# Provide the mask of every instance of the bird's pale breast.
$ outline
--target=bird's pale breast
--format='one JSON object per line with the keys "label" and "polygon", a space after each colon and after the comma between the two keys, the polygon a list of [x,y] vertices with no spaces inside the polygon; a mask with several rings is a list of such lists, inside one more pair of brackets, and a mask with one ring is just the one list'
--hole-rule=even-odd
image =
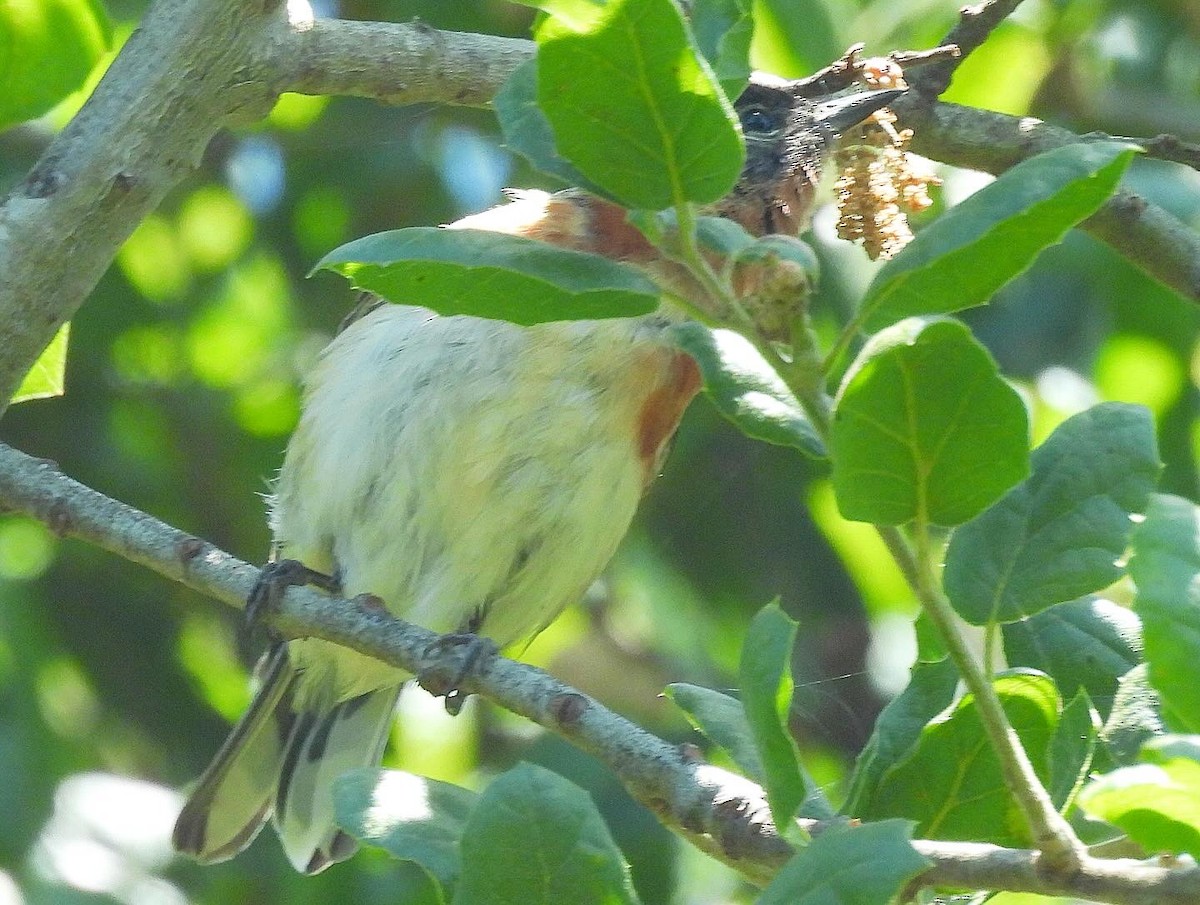
{"label": "bird's pale breast", "polygon": [[[545,324],[530,328],[468,317],[441,318],[421,309],[385,305],[352,325],[331,344],[308,386],[304,417],[293,438],[277,488],[273,522],[283,554],[338,573],[346,595],[373,592],[401,617],[441,632],[473,627],[505,646],[534,635],[596,578],[625,534],[646,484],[656,475],[667,443],[700,383],[694,360],[668,344],[662,318]],[[397,673],[317,641],[293,642],[293,657],[326,692],[338,698],[396,681]]]}

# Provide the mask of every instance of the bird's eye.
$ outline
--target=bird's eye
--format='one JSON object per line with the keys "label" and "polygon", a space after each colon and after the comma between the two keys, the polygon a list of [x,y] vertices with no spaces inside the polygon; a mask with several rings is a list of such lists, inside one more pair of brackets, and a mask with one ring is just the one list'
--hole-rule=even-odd
{"label": "bird's eye", "polygon": [[740,118],[744,134],[749,137],[762,138],[771,137],[779,133],[780,128],[779,117],[776,112],[768,110],[761,105],[755,104],[740,110]]}

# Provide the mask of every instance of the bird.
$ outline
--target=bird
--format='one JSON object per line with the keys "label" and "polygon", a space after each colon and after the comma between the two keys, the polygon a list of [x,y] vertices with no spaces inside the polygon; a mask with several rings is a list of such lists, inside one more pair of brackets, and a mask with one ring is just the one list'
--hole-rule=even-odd
{"label": "bird", "polygon": [[[683,413],[702,385],[698,364],[671,341],[670,327],[683,317],[664,306],[641,317],[519,325],[470,316],[440,316],[418,305],[391,304],[367,295],[307,376],[300,420],[288,445],[269,506],[275,571],[291,563],[304,580],[343,596],[374,594],[394,615],[440,633],[473,632],[502,648],[533,637],[598,578],[627,530],[643,493],[658,473]],[[228,860],[246,847],[271,819],[296,870],[312,875],[350,856],[358,845],[335,821],[332,785],[338,775],[380,763],[400,688],[409,676],[396,668],[318,638],[274,641],[259,663],[254,700],[187,798],[172,833],[176,849],[206,863]],[[897,97],[898,91],[861,92],[816,105],[773,77],[756,75],[735,104],[748,153],[736,188],[708,212],[734,220],[755,235],[799,232],[808,217],[823,155],[835,136]],[[651,267],[657,253],[617,205],[581,190],[513,192],[508,203],[450,224],[450,229],[488,229]]]}

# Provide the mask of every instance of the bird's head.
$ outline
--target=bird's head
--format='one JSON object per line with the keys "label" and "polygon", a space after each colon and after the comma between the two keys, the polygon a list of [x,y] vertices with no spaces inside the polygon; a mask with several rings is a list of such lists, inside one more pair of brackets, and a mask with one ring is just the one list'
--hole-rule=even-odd
{"label": "bird's head", "polygon": [[746,159],[740,179],[730,194],[713,206],[711,212],[734,220],[755,236],[778,232],[795,236],[807,226],[823,159],[839,133],[857,124],[904,93],[898,89],[861,92],[817,103],[799,94],[795,83],[757,72],[734,105],[740,120],[746,146]]}

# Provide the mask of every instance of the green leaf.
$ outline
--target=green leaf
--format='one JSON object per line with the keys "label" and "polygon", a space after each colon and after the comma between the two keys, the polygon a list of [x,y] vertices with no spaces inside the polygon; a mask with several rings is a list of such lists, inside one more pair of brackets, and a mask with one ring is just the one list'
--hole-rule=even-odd
{"label": "green leaf", "polygon": [[[735,259],[745,253],[749,253],[761,240],[753,236],[743,227],[734,221],[724,217],[710,216],[701,216],[696,218],[696,239],[702,250],[709,250],[729,260]],[[673,210],[660,213],[658,217],[665,228],[677,229],[677,221]]]}
{"label": "green leaf", "polygon": [[[722,260],[720,266],[725,267],[743,255],[755,257],[755,248],[769,237],[755,237],[738,223],[725,217],[709,215],[701,215],[694,218],[695,236],[701,251],[710,252],[710,261],[714,256]],[[678,252],[678,219],[676,210],[672,208],[660,211],[634,210],[627,213],[627,220],[644,234],[651,243]],[[817,267],[815,253],[805,245],[807,252],[805,266]],[[802,246],[800,240],[791,240]],[[772,236],[775,240],[784,237]]]}
{"label": "green leaf", "polygon": [[20,402],[33,399],[61,396],[65,389],[65,371],[70,322],[63,324],[23,380],[13,398],[13,402]]}
{"label": "green leaf", "polygon": [[768,363],[747,339],[729,330],[708,328],[695,322],[688,322],[673,328],[676,342],[698,362],[703,377],[705,393],[722,414],[748,436],[778,445],[792,447],[811,457],[820,458],[826,456],[824,445],[799,403]]}
{"label": "green leaf", "polygon": [[698,48],[709,63],[725,94],[731,100],[735,100],[748,83],[751,71],[749,56],[753,33],[752,4],[749,0],[699,0],[692,6],[691,25]]}
{"label": "green leaf", "polygon": [[554,773],[530,764],[521,764],[491,782],[468,817],[461,843],[462,873],[453,901],[459,905],[630,905],[638,901],[624,859],[590,797],[583,790]]}
{"label": "green leaf", "polygon": [[387,873],[388,894],[392,901],[401,902],[405,905],[446,905],[448,899],[446,890],[426,871],[418,863],[401,861],[393,865]]}
{"label": "green leaf", "polygon": [[794,687],[791,672],[791,657],[798,625],[775,602],[761,609],[751,623],[743,646],[739,671],[744,710],[758,751],[766,786],[768,800],[775,825],[783,832],[791,823],[807,793],[800,767],[798,750],[789,729],[790,708]]}
{"label": "green leaf", "polygon": [[1107,754],[1117,763],[1130,763],[1135,760],[1144,742],[1164,732],[1158,695],[1149,682],[1147,666],[1143,662],[1121,677],[1111,711],[1101,733]]}
{"label": "green leaf", "polygon": [[727,195],[738,178],[745,157],[737,117],[708,66],[692,45],[678,6],[671,0],[613,0],[600,6],[589,0],[547,0],[540,4],[550,15],[538,29],[537,101],[552,126],[558,151],[592,182],[628,207],[658,210],[691,202],[707,205]]}
{"label": "green leaf", "polygon": [[1067,419],[1033,454],[1031,476],[988,510],[955,532],[946,554],[945,589],[957,612],[970,623],[1009,622],[1105,587],[1124,574],[1119,563],[1134,527],[1130,515],[1144,510],[1160,469],[1151,414],[1144,407],[1106,402]]}
{"label": "green leaf", "polygon": [[894,766],[907,758],[915,749],[927,724],[951,704],[958,684],[958,673],[952,662],[947,659],[931,663],[919,663],[914,666],[908,686],[884,708],[877,719],[871,736],[856,763],[843,813],[853,817],[866,810],[884,774]]}
{"label": "green leaf", "polygon": [[844,10],[828,0],[812,3],[797,3],[793,0],[755,0],[756,29],[754,51],[758,68],[781,75],[793,77],[808,74],[826,65],[844,51],[846,44]]}
{"label": "green leaf", "polygon": [[960,322],[949,319],[911,319],[902,322],[871,338],[846,375],[836,401],[831,433],[832,478],[840,512],[848,519],[895,525],[915,521],[952,526],[972,518],[1028,472],[1028,431],[1026,410],[1017,393],[1001,378],[990,355]]}
{"label": "green leaf", "polygon": [[931,663],[946,659],[948,655],[942,638],[936,626],[930,618],[927,611],[922,610],[918,615],[914,623],[917,645],[917,661],[923,663]]}
{"label": "green leaf", "polygon": [[[903,817],[918,821],[917,835],[926,838],[992,842],[999,845],[1026,846],[1030,841],[1025,820],[1006,784],[1003,773],[983,729],[974,698],[970,695],[925,728],[912,755],[886,772],[867,809],[858,815],[864,819]],[[1059,698],[1053,683],[1047,676],[1027,671],[1015,671],[999,676],[993,683],[1008,719],[1044,782],[1047,766],[1035,755],[1047,751],[1058,718]]]}
{"label": "green leaf", "polygon": [[1006,624],[1002,627],[1005,656],[1009,665],[1029,667],[1045,672],[1054,679],[1065,699],[1072,697],[1080,690],[1086,691],[1103,718],[1107,718],[1121,677],[1141,661],[1142,642],[1141,623],[1137,616],[1128,608],[1101,598],[1090,597],[1053,606],[1033,616]]}
{"label": "green leaf", "polygon": [[1146,658],[1150,682],[1160,695],[1164,719],[1169,727],[1191,732],[1200,731],[1200,508],[1189,501],[1175,496],[1157,494],[1152,497],[1144,522],[1135,532],[1133,540],[1134,556],[1129,568],[1138,590],[1134,606],[1144,625]]}
{"label": "green leaf", "polygon": [[553,321],[635,316],[652,312],[658,304],[658,291],[654,284],[635,270],[599,256],[555,247],[536,240],[479,230],[418,227],[385,232],[357,239],[330,252],[314,267],[334,270],[349,278],[355,285],[401,304],[418,304],[446,315],[463,314],[504,320],[524,325]]}
{"label": "green leaf", "polygon": [[1145,763],[1121,768],[1103,776],[1083,789],[1079,797],[1079,805],[1089,813],[1121,828],[1148,853],[1164,853],[1200,855],[1200,737],[1165,736],[1148,743],[1141,756]]}
{"label": "green leaf", "polygon": [[877,273],[863,301],[859,316],[866,331],[873,332],[912,314],[948,313],[985,303],[1003,285],[1029,267],[1043,249],[1060,241],[1068,230],[1097,210],[1113,191],[1138,148],[1126,142],[1108,141],[1073,145],[1045,152],[1021,163],[938,219]]}
{"label": "green leaf", "polygon": [[1060,812],[1066,813],[1087,776],[1092,764],[1100,727],[1099,718],[1085,691],[1079,691],[1062,711],[1047,751],[1050,779],[1047,788],[1052,801]]}
{"label": "green leaf", "polygon": [[469,816],[479,798],[476,794],[460,787],[399,771],[367,768],[346,773],[336,781],[334,788],[335,810],[339,824],[357,839],[385,850],[396,858],[417,863],[446,889],[453,890],[461,871],[460,841]]}
{"label": "green leaf", "polygon": [[110,26],[102,5],[96,0],[14,0],[0,5],[0,128],[41,115],[80,87],[110,45]]}
{"label": "green leaf", "polygon": [[558,178],[564,185],[587,189],[598,194],[604,194],[598,188],[590,184],[580,172],[558,154],[551,125],[537,103],[537,58],[526,61],[515,69],[494,98],[492,104],[503,133],[505,145],[524,156],[538,171]]}
{"label": "green leaf", "polygon": [[710,740],[726,751],[747,777],[761,784],[764,780],[764,772],[751,729],[741,702],[734,698],[714,690],[685,683],[675,683],[667,686],[667,695],[687,716],[690,722]]}
{"label": "green leaf", "polygon": [[904,820],[888,820],[860,825],[837,825],[825,830],[797,852],[780,870],[758,900],[758,905],[889,905],[911,880],[932,864],[911,845],[912,823]]}
{"label": "green leaf", "polygon": [[778,234],[769,234],[756,239],[749,245],[739,251],[736,256],[738,263],[771,262],[788,262],[806,273],[811,283],[816,283],[819,276],[819,260],[811,246],[793,236]]}

